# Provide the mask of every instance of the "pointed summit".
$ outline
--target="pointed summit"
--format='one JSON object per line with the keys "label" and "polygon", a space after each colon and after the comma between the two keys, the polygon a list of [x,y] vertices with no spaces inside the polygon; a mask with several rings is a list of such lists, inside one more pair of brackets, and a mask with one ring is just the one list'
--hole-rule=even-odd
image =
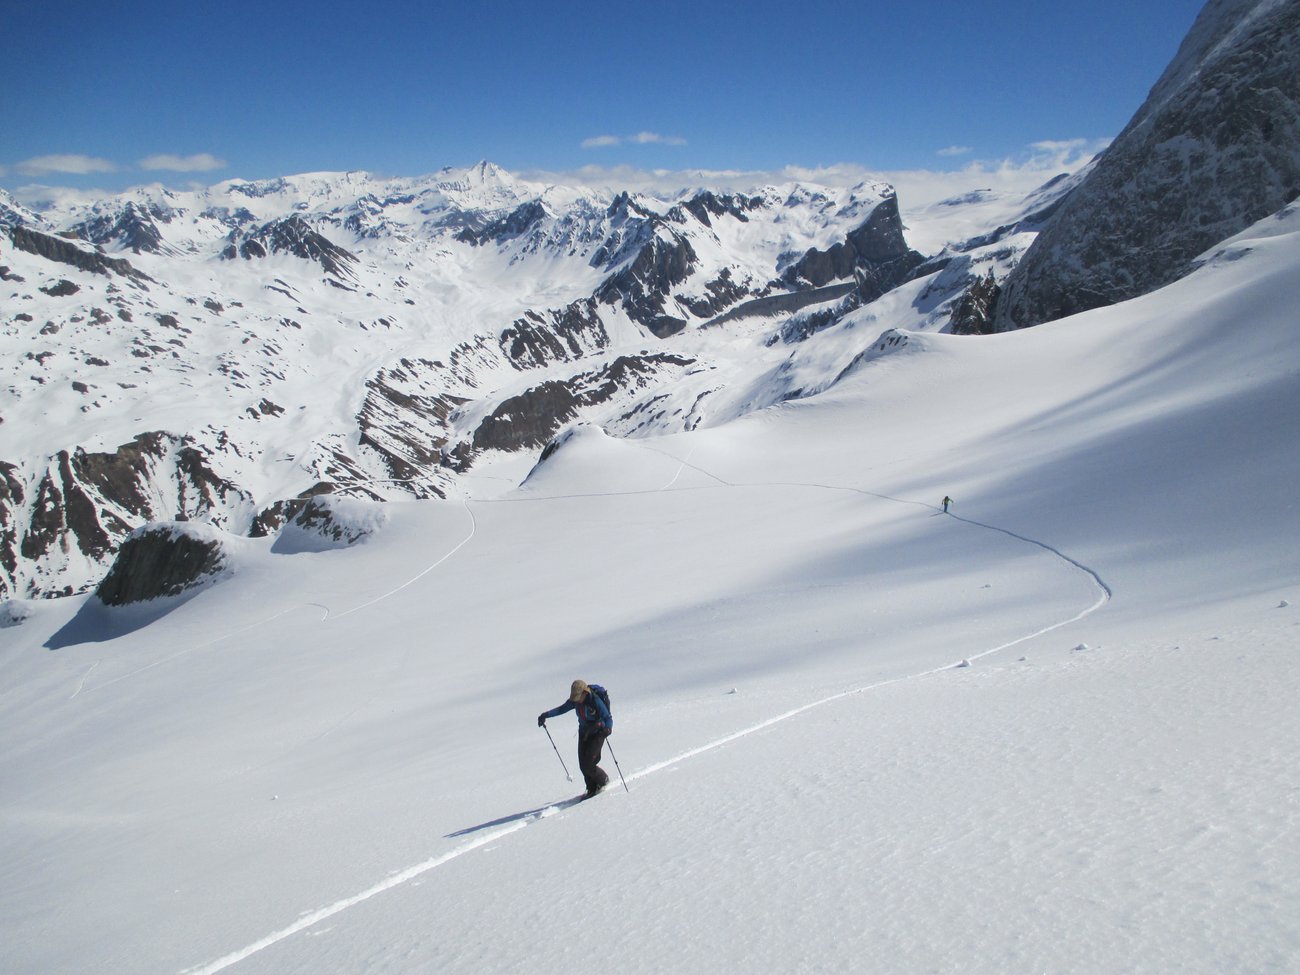
{"label": "pointed summit", "polygon": [[488,160],[481,160],[466,172],[470,179],[479,183],[500,182],[514,182],[513,178],[504,170]]}
{"label": "pointed summit", "polygon": [[43,223],[33,212],[20,204],[6,191],[0,187],[0,226],[39,226]]}

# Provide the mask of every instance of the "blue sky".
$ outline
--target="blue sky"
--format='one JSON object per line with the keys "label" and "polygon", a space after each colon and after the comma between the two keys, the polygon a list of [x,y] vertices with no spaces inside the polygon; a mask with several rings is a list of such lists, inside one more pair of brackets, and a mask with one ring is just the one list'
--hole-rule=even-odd
{"label": "blue sky", "polygon": [[31,184],[117,189],[154,180],[176,185],[324,170],[363,169],[386,175],[416,175],[487,158],[515,172],[629,168],[767,171],[848,163],[878,171],[958,168],[975,160],[1016,160],[1043,143],[1092,145],[1118,133],[1167,64],[1202,6],[1202,0],[1093,0],[1085,5],[1032,2],[762,2],[554,3],[316,2],[80,2],[0,0],[7,78],[0,109],[0,186],[13,190]]}

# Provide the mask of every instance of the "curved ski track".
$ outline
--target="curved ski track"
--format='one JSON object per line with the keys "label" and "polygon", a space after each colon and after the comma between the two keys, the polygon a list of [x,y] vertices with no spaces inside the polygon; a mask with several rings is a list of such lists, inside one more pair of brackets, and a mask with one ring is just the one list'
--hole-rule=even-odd
{"label": "curved ski track", "polygon": [[[1086,575],[1099,593],[1093,603],[1074,615],[1007,642],[944,665],[842,691],[802,705],[626,775],[628,781],[638,780],[827,704],[887,686],[927,677],[1005,650],[1081,620],[1104,606],[1113,595],[1111,588],[1094,569],[1045,542],[1002,528],[947,513],[948,517],[990,531],[997,532],[1046,551]],[[401,870],[362,891],[305,914],[289,925],[209,963],[185,970],[181,975],[214,975],[261,951],[346,910],[568,807],[563,799],[490,830],[446,852]],[[936,505],[880,494],[858,488],[814,483],[786,482],[732,483],[688,461],[655,449],[681,463],[676,473],[663,487],[641,491],[612,492],[596,495],[569,495],[530,499],[512,499],[478,503],[514,503],[524,500],[534,503],[580,497],[648,494],[670,489],[688,467],[714,480],[726,488],[788,487],[848,492],[900,504],[914,505],[938,512]],[[338,615],[334,619],[368,608],[417,582],[451,558],[475,537],[477,526],[467,498],[464,505],[471,520],[470,532],[463,540],[425,569],[392,590]],[[328,608],[322,622],[330,619]]]}

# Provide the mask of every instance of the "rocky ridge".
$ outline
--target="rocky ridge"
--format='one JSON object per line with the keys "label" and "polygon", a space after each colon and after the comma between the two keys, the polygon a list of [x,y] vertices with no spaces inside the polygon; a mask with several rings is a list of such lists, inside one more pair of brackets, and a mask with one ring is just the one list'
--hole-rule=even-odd
{"label": "rocky ridge", "polygon": [[1062,205],[1008,279],[996,304],[994,327],[999,330],[1029,326],[1148,293],[1186,274],[1196,258],[1214,245],[1286,205],[1300,196],[1300,4],[1275,0],[1213,0],[1205,6],[1175,58],[1138,112],[1098,161],[1088,178]]}

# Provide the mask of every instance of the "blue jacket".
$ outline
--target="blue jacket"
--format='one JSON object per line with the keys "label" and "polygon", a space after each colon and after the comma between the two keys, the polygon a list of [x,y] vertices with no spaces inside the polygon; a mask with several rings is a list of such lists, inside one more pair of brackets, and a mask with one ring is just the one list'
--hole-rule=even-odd
{"label": "blue jacket", "polygon": [[580,736],[596,730],[603,730],[608,733],[613,731],[612,715],[600,697],[590,690],[582,702],[567,701],[561,705],[543,713],[546,718],[556,717],[571,710],[576,710]]}

